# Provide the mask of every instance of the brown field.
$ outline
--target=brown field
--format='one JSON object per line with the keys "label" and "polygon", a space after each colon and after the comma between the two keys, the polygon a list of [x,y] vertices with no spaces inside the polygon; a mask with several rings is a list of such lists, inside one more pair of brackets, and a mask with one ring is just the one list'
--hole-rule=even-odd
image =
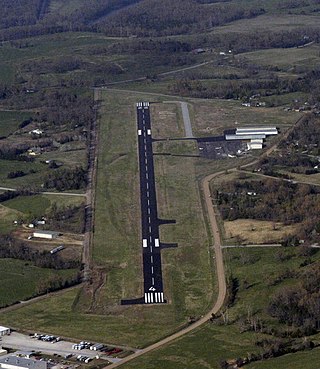
{"label": "brown field", "polygon": [[183,137],[184,132],[183,128],[183,124],[181,114],[181,108],[179,103],[173,103],[159,103],[151,105],[152,124],[153,130],[153,137],[156,138],[179,137]]}
{"label": "brown field", "polygon": [[262,221],[250,219],[240,219],[233,221],[224,221],[225,236],[227,243],[236,245],[237,243],[244,244],[253,244],[276,243],[280,243],[284,236],[289,234],[293,234],[298,226],[299,225],[293,225],[285,226],[281,223],[274,222],[268,221]]}
{"label": "brown field", "polygon": [[302,113],[288,112],[284,112],[282,108],[242,107],[240,101],[215,100],[208,102],[194,103],[190,112],[193,130],[196,136],[200,136],[221,135],[225,129],[245,126],[274,125],[285,130],[297,121],[300,117]]}

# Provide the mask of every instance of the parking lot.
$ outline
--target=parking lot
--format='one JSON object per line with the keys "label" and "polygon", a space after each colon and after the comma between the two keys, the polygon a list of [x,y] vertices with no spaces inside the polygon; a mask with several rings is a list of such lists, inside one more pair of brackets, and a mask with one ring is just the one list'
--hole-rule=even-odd
{"label": "parking lot", "polygon": [[246,144],[242,141],[228,141],[224,140],[218,141],[211,140],[206,141],[198,140],[198,147],[200,156],[210,159],[222,159],[236,156],[240,155],[244,153],[246,149]]}
{"label": "parking lot", "polygon": [[90,358],[94,358],[98,355],[100,359],[105,360],[112,362],[117,362],[122,359],[114,357],[110,357],[105,354],[101,352],[88,349],[76,350],[72,349],[72,346],[77,343],[66,341],[61,340],[58,342],[50,342],[39,340],[30,336],[15,332],[12,332],[11,335],[1,337],[0,344],[2,347],[16,349],[20,351],[31,351],[40,352],[44,354],[51,355],[59,355],[64,357],[70,354],[74,356],[82,355]]}

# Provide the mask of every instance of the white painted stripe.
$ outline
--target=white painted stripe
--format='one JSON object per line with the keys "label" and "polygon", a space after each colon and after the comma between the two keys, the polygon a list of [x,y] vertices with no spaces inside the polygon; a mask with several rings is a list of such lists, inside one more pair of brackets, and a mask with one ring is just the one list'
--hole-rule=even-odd
{"label": "white painted stripe", "polygon": [[147,180],[149,177],[147,172],[146,175]]}
{"label": "white painted stripe", "polygon": [[152,226],[149,226],[149,230],[150,234],[152,230],[151,227]]}
{"label": "white painted stripe", "polygon": [[153,293],[150,293],[150,298],[152,304],[153,302]]}
{"label": "white painted stripe", "polygon": [[152,218],[148,217],[148,222],[151,223],[151,219]]}
{"label": "white painted stripe", "polygon": [[150,303],[150,294],[148,292],[147,296],[148,294],[147,299],[148,297],[148,303]]}
{"label": "white painted stripe", "polygon": [[151,255],[150,259],[152,264],[153,264],[153,256]]}
{"label": "white painted stripe", "polygon": [[147,303],[147,293],[145,293],[144,296],[145,303]]}
{"label": "white painted stripe", "polygon": [[151,270],[152,274],[154,274],[154,269],[152,265]]}
{"label": "white painted stripe", "polygon": [[162,292],[161,295],[161,302],[164,302],[164,297]]}
{"label": "white painted stripe", "polygon": [[147,131],[148,136],[149,135],[151,135],[151,130],[149,128]]}
{"label": "white painted stripe", "polygon": [[157,237],[155,240],[155,247],[159,247],[160,245],[159,240]]}
{"label": "white painted stripe", "polygon": [[142,132],[141,130],[138,130],[138,135],[141,136]]}
{"label": "white painted stripe", "polygon": [[156,297],[158,297],[156,292],[155,295],[155,302],[157,303],[158,302],[158,298]]}
{"label": "white painted stripe", "polygon": [[151,212],[150,209],[151,208],[148,208],[148,212],[149,216]]}
{"label": "white painted stripe", "polygon": [[149,198],[150,193],[151,192],[147,191],[147,197]]}
{"label": "white painted stripe", "polygon": [[150,236],[150,244],[152,241],[152,236]]}
{"label": "white painted stripe", "polygon": [[145,158],[145,164],[147,164],[147,158]]}
{"label": "white painted stripe", "polygon": [[147,239],[143,239],[143,246],[144,248],[147,247]]}
{"label": "white painted stripe", "polygon": [[148,206],[150,206],[150,201],[148,199]]}
{"label": "white painted stripe", "polygon": [[154,278],[152,276],[152,283],[154,286]]}
{"label": "white painted stripe", "polygon": [[158,301],[161,302],[161,294],[160,293],[156,293],[158,294]]}
{"label": "white painted stripe", "polygon": [[147,189],[149,189],[149,183],[146,184]]}

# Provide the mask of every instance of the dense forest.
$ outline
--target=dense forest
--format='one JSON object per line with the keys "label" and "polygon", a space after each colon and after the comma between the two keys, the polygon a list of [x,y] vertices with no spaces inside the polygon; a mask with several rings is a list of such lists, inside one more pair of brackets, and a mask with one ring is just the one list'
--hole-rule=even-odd
{"label": "dense forest", "polygon": [[16,0],[1,0],[0,29],[0,39],[12,39],[26,36],[68,31],[84,30],[104,33],[117,36],[156,36],[193,33],[197,33],[210,30],[217,26],[225,24],[236,20],[255,17],[267,13],[276,13],[285,11],[300,14],[320,12],[318,0],[295,1],[297,0],[274,1],[271,7],[267,0],[255,3],[240,3],[235,1],[185,0],[165,0],[161,2],[154,0],[92,0],[88,2],[79,1],[78,8],[68,7],[68,0],[62,5],[58,0],[30,0],[23,2]]}

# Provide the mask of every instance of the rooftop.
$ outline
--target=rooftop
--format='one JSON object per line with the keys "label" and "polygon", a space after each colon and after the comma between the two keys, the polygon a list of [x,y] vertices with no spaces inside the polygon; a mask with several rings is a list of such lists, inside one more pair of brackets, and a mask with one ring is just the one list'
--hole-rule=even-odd
{"label": "rooftop", "polygon": [[46,361],[42,361],[24,358],[13,356],[5,356],[0,358],[0,367],[7,367],[12,366],[31,369],[47,369],[47,363]]}

